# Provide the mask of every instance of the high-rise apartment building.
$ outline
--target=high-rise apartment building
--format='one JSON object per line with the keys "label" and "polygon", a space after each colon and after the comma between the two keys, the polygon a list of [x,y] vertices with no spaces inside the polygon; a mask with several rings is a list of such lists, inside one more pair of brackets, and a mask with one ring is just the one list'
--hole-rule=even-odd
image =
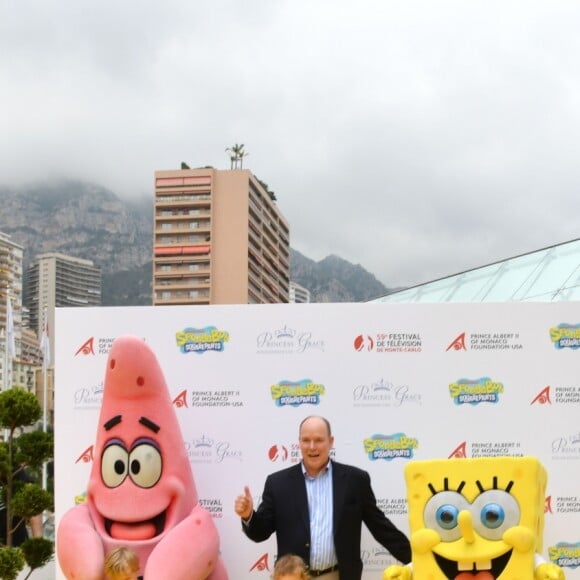
{"label": "high-rise apartment building", "polygon": [[251,304],[288,302],[290,258],[289,225],[277,207],[267,189],[250,171],[242,169],[226,170],[204,168],[155,172],[154,258],[153,263],[153,305],[195,304]]}
{"label": "high-rise apartment building", "polygon": [[8,291],[11,299],[16,326],[20,325],[21,314],[22,310],[22,299],[23,257],[23,247],[13,241],[10,235],[0,232],[0,292],[2,295],[0,302],[0,328],[6,329],[6,292]]}
{"label": "high-rise apartment building", "polygon": [[[22,350],[21,340],[22,290],[23,247],[13,241],[8,234],[0,232],[0,322],[1,336],[0,345],[2,356],[0,356],[0,388],[13,382],[11,358],[19,358]],[[12,314],[12,324],[8,325],[7,296],[9,297]],[[14,350],[9,344],[13,344]]]}
{"label": "high-rise apartment building", "polygon": [[[56,307],[84,307],[101,305],[101,270],[91,261],[57,253],[47,253],[38,256],[28,269],[26,275],[24,303],[28,307],[30,315],[30,324],[40,337],[48,324],[50,334],[54,328],[54,316]],[[54,344],[51,340],[51,360],[54,361]]]}
{"label": "high-rise apartment building", "polygon": [[290,303],[310,303],[311,296],[310,291],[302,286],[296,282],[290,280],[290,284],[289,299]]}

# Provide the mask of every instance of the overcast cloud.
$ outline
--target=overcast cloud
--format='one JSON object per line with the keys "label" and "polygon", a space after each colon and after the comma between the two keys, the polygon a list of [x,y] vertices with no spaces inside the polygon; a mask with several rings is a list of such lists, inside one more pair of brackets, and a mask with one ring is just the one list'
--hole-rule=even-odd
{"label": "overcast cloud", "polygon": [[370,0],[138,0],[0,0],[0,183],[9,185],[65,177],[97,182],[123,197],[152,196],[154,170],[179,168],[180,163],[230,168],[226,147],[242,142],[249,155],[243,164],[276,191],[279,206],[291,225],[291,246],[316,261],[332,253],[363,266],[389,287],[415,284],[580,237],[580,165],[578,159],[580,123],[580,3],[572,1]]}

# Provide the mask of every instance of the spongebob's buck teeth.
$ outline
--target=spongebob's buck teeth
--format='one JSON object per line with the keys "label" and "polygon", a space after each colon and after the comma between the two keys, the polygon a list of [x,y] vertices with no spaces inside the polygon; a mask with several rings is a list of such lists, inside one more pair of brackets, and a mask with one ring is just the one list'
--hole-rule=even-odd
{"label": "spongebob's buck teeth", "polygon": [[488,560],[484,562],[458,562],[458,571],[470,571],[477,570],[475,571],[491,570],[491,560]]}

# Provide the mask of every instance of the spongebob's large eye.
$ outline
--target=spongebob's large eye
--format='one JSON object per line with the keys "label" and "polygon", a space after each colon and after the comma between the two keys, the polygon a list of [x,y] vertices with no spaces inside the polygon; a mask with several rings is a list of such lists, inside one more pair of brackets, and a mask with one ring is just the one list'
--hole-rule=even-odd
{"label": "spongebob's large eye", "polygon": [[469,509],[469,504],[465,498],[459,492],[444,491],[435,494],[425,505],[424,514],[424,518],[425,526],[436,531],[443,541],[455,541],[461,537],[461,532],[458,526],[458,516],[460,511]]}
{"label": "spongebob's large eye", "polygon": [[458,521],[458,516],[459,510],[454,506],[449,504],[445,504],[437,509],[436,514],[436,519],[439,525],[443,528],[447,530],[452,529],[457,525]]}
{"label": "spongebob's large eye", "polygon": [[493,529],[500,527],[505,520],[505,514],[504,510],[501,505],[494,503],[486,504],[482,509],[480,516],[481,523],[488,528]]}
{"label": "spongebob's large eye", "polygon": [[154,486],[161,477],[162,469],[162,459],[161,454],[156,445],[151,442],[142,442],[134,446],[129,457],[129,474],[134,483],[140,487],[147,488]]}
{"label": "spongebob's large eye", "polygon": [[128,468],[128,454],[125,448],[118,442],[107,444],[103,452],[101,460],[101,476],[104,483],[107,487],[113,488],[119,486],[124,480],[127,474]]}
{"label": "spongebob's large eye", "polygon": [[496,489],[486,491],[477,497],[473,503],[472,510],[474,526],[477,532],[483,537],[490,540],[500,540],[507,529],[517,525],[520,519],[520,510],[519,505],[514,496],[505,491]]}

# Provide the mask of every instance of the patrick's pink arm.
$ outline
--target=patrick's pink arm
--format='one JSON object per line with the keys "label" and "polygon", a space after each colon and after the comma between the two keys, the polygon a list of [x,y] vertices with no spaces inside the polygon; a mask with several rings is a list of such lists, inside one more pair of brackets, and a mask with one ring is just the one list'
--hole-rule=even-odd
{"label": "patrick's pink arm", "polygon": [[73,507],[63,516],[58,528],[56,541],[57,547],[57,554],[60,566],[67,580],[102,580],[104,563],[104,548],[100,537],[95,530],[86,505],[81,505]]}
{"label": "patrick's pink arm", "polygon": [[214,523],[209,513],[198,504],[186,518],[168,532],[155,548],[148,559],[143,580],[158,580],[162,578],[171,578],[171,580],[228,580],[228,576],[219,555],[219,536]]}

